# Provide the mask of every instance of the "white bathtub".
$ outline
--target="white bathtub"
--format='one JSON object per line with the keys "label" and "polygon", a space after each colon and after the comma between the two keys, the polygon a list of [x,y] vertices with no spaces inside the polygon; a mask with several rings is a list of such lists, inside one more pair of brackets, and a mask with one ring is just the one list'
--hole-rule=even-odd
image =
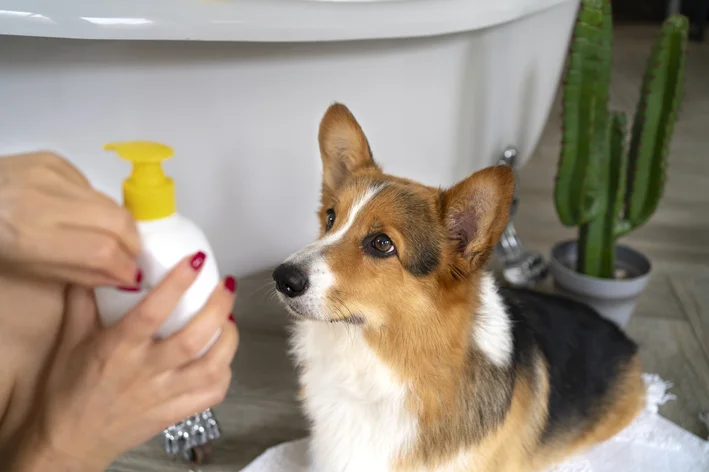
{"label": "white bathtub", "polygon": [[356,115],[368,135],[375,157],[387,171],[435,185],[448,185],[478,169],[496,162],[507,145],[519,149],[518,165],[525,164],[535,148],[559,82],[579,0],[401,0],[397,1],[217,0],[3,0],[0,11],[0,153],[46,148],[59,151],[81,168],[98,188],[120,200],[120,181],[128,174],[128,164],[101,150],[104,142],[137,139],[158,140],[174,147],[177,155],[165,166],[177,182],[179,210],[205,228],[224,269],[241,277],[270,267],[315,236],[320,167],[316,138],[318,121],[331,101],[343,101]]}

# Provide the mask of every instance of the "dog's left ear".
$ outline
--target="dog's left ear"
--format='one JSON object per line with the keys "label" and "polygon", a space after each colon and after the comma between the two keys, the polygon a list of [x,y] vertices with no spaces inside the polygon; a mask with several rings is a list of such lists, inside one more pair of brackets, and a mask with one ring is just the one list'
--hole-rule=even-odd
{"label": "dog's left ear", "polygon": [[351,173],[364,168],[378,168],[373,159],[367,138],[356,119],[347,107],[339,103],[335,103],[328,108],[320,123],[318,139],[323,167],[323,187],[330,191],[336,191]]}
{"label": "dog's left ear", "polygon": [[471,271],[486,263],[507,224],[515,187],[515,177],[512,168],[505,164],[486,168],[473,174],[441,194],[441,206],[445,225],[449,235],[455,246],[454,251],[465,260],[469,262]]}

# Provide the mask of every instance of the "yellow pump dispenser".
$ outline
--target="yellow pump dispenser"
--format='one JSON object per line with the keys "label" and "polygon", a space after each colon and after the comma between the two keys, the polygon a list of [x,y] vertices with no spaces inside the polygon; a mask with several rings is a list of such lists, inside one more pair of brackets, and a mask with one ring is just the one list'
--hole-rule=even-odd
{"label": "yellow pump dispenser", "polygon": [[173,180],[165,174],[162,168],[162,161],[170,158],[173,154],[173,150],[169,146],[155,142],[143,141],[130,141],[128,142],[117,142],[106,144],[103,148],[108,151],[114,151],[123,159],[129,161],[133,164],[132,174],[123,183],[123,192],[124,204],[137,221],[148,221],[168,217],[176,212],[176,203],[175,188]]}

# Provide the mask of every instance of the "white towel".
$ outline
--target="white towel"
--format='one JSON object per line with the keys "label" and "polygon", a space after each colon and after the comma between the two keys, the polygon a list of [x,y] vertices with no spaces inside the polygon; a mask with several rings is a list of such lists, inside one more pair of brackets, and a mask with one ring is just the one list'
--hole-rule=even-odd
{"label": "white towel", "polygon": [[[709,443],[658,415],[658,406],[677,397],[666,392],[671,385],[655,375],[646,374],[644,378],[648,387],[648,399],[646,411],[642,414],[630,425],[613,438],[549,470],[551,472],[709,472]],[[310,465],[308,454],[308,439],[304,438],[296,441],[289,442],[270,448],[245,468],[241,472],[317,472]]]}

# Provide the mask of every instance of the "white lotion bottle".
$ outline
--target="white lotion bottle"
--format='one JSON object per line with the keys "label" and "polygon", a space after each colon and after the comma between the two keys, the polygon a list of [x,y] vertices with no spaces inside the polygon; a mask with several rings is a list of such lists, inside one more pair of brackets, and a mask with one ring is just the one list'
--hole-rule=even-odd
{"label": "white lotion bottle", "polygon": [[[183,295],[177,305],[154,335],[157,339],[164,339],[182,328],[200,311],[221,281],[215,255],[203,231],[189,219],[177,213],[174,181],[164,174],[161,163],[172,156],[173,150],[168,146],[158,143],[142,141],[108,143],[104,149],[116,152],[120,157],[131,162],[133,166],[132,173],[123,183],[124,206],[130,211],[136,222],[141,241],[141,250],[137,262],[143,276],[137,291],[128,291],[110,287],[101,287],[94,289],[99,316],[104,327],[114,325],[160,283],[169,272],[184,258],[202,252],[206,258],[195,281]],[[165,451],[171,454],[181,453],[186,454],[192,449],[199,447],[220,436],[219,426],[209,409],[163,431]],[[222,333],[220,329],[197,356],[205,354]]]}
{"label": "white lotion bottle", "polygon": [[156,338],[166,338],[183,327],[204,305],[221,281],[214,253],[203,231],[194,222],[176,212],[175,186],[173,180],[164,174],[161,162],[172,156],[172,149],[162,144],[149,142],[125,142],[107,144],[104,149],[116,151],[120,157],[133,163],[132,175],[123,182],[124,205],[134,217],[141,239],[142,247],[137,262],[142,274],[141,285],[136,293],[109,287],[100,287],[95,290],[97,304],[100,318],[106,327],[116,323],[150,291],[155,288],[177,263],[188,256],[203,252],[206,258],[196,280],[184,294],[173,311],[155,334]]}

